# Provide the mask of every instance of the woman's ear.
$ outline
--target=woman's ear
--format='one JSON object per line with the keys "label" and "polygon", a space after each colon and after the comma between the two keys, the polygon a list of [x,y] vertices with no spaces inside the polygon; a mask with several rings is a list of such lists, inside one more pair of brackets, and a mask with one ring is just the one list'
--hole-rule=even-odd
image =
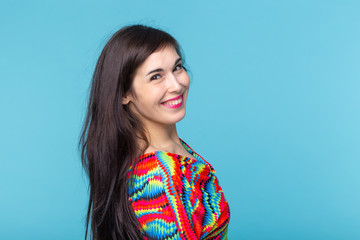
{"label": "woman's ear", "polygon": [[133,94],[133,93],[130,89],[125,95],[124,93],[124,97],[122,99],[122,104],[125,105],[129,104],[135,97]]}
{"label": "woman's ear", "polygon": [[122,98],[122,103],[123,105],[127,105],[130,101],[130,100],[129,96],[126,96]]}

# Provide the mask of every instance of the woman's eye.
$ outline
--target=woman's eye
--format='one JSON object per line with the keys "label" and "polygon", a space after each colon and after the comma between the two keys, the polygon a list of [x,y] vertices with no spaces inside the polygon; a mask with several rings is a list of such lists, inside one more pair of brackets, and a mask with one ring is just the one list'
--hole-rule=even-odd
{"label": "woman's eye", "polygon": [[183,67],[182,64],[179,64],[175,66],[174,71],[180,70],[184,68]]}
{"label": "woman's eye", "polygon": [[152,80],[156,80],[162,77],[161,76],[160,74],[156,74],[154,75],[149,79]]}

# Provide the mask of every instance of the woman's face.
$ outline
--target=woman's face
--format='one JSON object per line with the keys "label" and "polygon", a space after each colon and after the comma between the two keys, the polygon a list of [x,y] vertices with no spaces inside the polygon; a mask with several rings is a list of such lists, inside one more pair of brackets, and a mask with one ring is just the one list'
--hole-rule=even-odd
{"label": "woman's face", "polygon": [[144,123],[146,127],[150,127],[155,124],[158,125],[165,125],[174,124],[182,119],[185,115],[185,107],[190,81],[188,74],[182,65],[182,61],[174,47],[170,46],[153,53],[139,66],[135,73],[132,85],[132,91],[127,94],[123,99],[123,104],[128,104],[130,109],[139,116]]}

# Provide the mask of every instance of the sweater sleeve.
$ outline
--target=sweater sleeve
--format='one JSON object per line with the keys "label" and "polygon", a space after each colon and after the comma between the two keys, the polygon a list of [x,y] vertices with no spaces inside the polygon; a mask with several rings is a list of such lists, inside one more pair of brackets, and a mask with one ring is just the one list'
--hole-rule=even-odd
{"label": "sweater sleeve", "polygon": [[140,225],[145,239],[147,239],[146,235],[151,239],[182,239],[178,227],[173,207],[170,203],[166,195],[166,184],[163,178],[163,171],[158,164],[155,154],[151,154],[145,158],[141,159],[137,165],[131,176],[129,191],[129,199],[133,208]]}
{"label": "sweater sleeve", "polygon": [[210,168],[210,173],[207,178],[202,184],[201,192],[203,205],[205,210],[204,219],[202,223],[203,227],[202,235],[201,240],[214,240],[216,239],[221,240],[227,240],[227,235],[230,213],[229,206],[225,198],[216,176],[215,171],[211,166]]}
{"label": "sweater sleeve", "polygon": [[147,155],[140,160],[131,177],[131,187],[129,187],[129,199],[131,203],[142,229],[143,233],[152,239],[161,239],[165,240],[176,239],[189,239],[193,240],[208,239],[227,239],[227,227],[229,220],[229,208],[211,165],[203,161],[182,157],[178,155],[164,152],[156,152]]}

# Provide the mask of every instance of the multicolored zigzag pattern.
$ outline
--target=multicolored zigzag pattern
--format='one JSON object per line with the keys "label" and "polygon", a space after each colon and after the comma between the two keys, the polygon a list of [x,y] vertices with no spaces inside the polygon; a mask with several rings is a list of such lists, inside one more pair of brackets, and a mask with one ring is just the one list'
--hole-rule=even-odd
{"label": "multicolored zigzag pattern", "polygon": [[230,216],[229,206],[226,200],[216,177],[215,172],[211,165],[207,162],[183,141],[181,141],[184,147],[195,158],[191,158],[163,151],[158,151],[142,155],[139,159],[134,170],[130,176],[131,179],[129,187],[129,199],[141,226],[144,235],[144,239],[148,239],[145,234],[151,239],[172,240],[192,240],[199,239],[214,240],[227,239],[227,232]]}

